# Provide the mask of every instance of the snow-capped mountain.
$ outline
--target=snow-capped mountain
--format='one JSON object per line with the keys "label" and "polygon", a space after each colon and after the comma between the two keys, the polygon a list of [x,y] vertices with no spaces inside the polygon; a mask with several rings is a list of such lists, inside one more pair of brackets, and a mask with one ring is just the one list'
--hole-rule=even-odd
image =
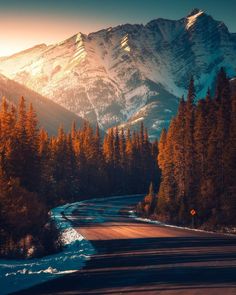
{"label": "snow-capped mountain", "polygon": [[11,56],[0,59],[0,72],[12,79],[51,99],[71,111],[93,122],[97,121],[102,128],[106,129],[115,125],[127,122],[131,126],[135,126],[144,120],[152,135],[159,133],[161,128],[167,124],[176,111],[179,97],[186,93],[187,86],[191,75],[194,75],[197,88],[197,94],[200,98],[205,95],[207,87],[211,87],[217,72],[221,66],[225,67],[229,76],[235,76],[236,68],[236,35],[229,32],[224,23],[215,20],[201,10],[195,9],[187,17],[177,20],[156,19],[144,25],[132,25],[128,24],[106,29],[87,35],[79,33],[60,43],[48,46],[43,44]]}

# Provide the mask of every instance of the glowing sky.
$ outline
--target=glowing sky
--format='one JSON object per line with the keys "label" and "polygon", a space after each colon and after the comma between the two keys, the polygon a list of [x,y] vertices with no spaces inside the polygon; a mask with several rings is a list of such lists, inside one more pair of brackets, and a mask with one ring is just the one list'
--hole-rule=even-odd
{"label": "glowing sky", "polygon": [[0,39],[1,43],[0,50],[0,56],[8,55],[41,43],[49,44],[63,40],[78,32],[88,33],[112,26],[124,23],[142,23],[144,24],[153,19],[160,18],[179,19],[187,15],[192,9],[196,7],[204,10],[218,20],[222,20],[228,27],[231,32],[236,32],[236,23],[235,18],[236,4],[236,0],[141,0],[65,0],[43,0],[39,1],[27,0],[0,0]]}

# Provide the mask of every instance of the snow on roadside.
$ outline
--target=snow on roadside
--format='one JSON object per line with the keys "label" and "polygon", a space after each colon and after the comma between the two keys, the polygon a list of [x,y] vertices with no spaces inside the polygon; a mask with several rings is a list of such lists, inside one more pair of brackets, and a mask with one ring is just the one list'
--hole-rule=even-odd
{"label": "snow on roadside", "polygon": [[54,208],[51,212],[51,217],[55,222],[61,234],[61,238],[63,245],[63,251],[58,253],[40,258],[37,258],[25,260],[12,260],[0,259],[0,279],[1,293],[2,295],[30,287],[62,275],[74,272],[80,269],[84,266],[85,262],[95,251],[91,243],[75,230],[70,222],[66,217],[71,215],[75,209],[83,202],[76,202],[78,203],[69,204]]}
{"label": "snow on roadside", "polygon": [[129,212],[129,216],[130,218],[134,218],[135,220],[145,222],[159,225],[163,226],[168,227],[179,229],[189,230],[190,231],[201,232],[211,234],[219,234],[228,236],[232,236],[235,237],[235,234],[227,233],[215,232],[198,229],[193,228],[185,227],[178,226],[164,223],[157,220],[150,220],[152,219],[138,217],[135,213],[136,212],[132,210],[130,211]]}

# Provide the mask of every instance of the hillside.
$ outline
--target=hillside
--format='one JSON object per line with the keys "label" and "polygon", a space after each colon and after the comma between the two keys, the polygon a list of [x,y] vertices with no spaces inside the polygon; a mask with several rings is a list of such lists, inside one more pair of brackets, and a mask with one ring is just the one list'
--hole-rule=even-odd
{"label": "hillside", "polygon": [[16,104],[21,96],[25,97],[27,103],[32,103],[37,113],[39,120],[40,126],[45,128],[50,134],[56,134],[58,127],[62,125],[66,131],[70,129],[74,120],[78,126],[81,126],[84,120],[73,113],[67,110],[61,106],[55,103],[51,100],[46,98],[32,90],[16,82],[9,79],[2,75],[0,75],[0,97],[1,99],[4,95],[11,103]]}

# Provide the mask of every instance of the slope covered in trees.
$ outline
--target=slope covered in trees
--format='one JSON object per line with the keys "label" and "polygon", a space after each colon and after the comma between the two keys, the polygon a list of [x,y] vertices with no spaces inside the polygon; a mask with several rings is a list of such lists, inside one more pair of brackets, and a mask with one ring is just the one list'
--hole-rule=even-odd
{"label": "slope covered in trees", "polygon": [[50,208],[66,202],[78,201],[82,198],[93,196],[134,193],[143,193],[147,188],[151,180],[157,185],[159,177],[159,171],[155,160],[158,153],[158,144],[149,142],[147,132],[142,125],[138,133],[119,131],[118,128],[110,130],[102,141],[98,127],[95,131],[88,123],[84,123],[83,127],[77,130],[74,123],[71,130],[67,135],[60,126],[57,136],[50,137],[44,129],[39,130],[37,117],[32,105],[27,110],[23,96],[17,108],[8,105],[7,101],[3,97],[0,112],[0,236],[1,242],[0,255],[27,255],[29,249],[36,248],[38,252],[45,253],[54,249],[55,232],[49,222],[48,212]]}
{"label": "slope covered in trees", "polygon": [[201,99],[195,104],[195,92],[193,79],[191,78],[187,100],[181,99],[177,115],[173,119],[168,130],[163,130],[159,144],[159,148],[158,163],[162,173],[160,188],[158,193],[156,205],[151,212],[145,201],[138,206],[138,212],[147,216],[153,215],[160,220],[176,224],[187,225],[191,224],[192,218],[190,212],[193,208],[196,212],[195,221],[195,226],[202,226],[206,228],[216,228],[222,226],[228,226],[235,225],[236,207],[236,169],[235,165],[236,161],[236,97],[235,92],[232,96],[229,81],[223,69],[221,69],[217,78],[215,94],[213,99],[208,91],[205,99]]}
{"label": "slope covered in trees", "polygon": [[46,129],[49,134],[53,135],[57,134],[58,125],[62,124],[67,132],[70,130],[72,122],[75,121],[81,127],[84,121],[84,120],[68,110],[59,105],[51,100],[28,88],[23,85],[16,82],[12,80],[7,78],[0,73],[0,99],[5,96],[10,103],[17,106],[18,101],[19,97],[24,96],[28,103],[32,103],[37,114],[38,120],[40,126]]}

